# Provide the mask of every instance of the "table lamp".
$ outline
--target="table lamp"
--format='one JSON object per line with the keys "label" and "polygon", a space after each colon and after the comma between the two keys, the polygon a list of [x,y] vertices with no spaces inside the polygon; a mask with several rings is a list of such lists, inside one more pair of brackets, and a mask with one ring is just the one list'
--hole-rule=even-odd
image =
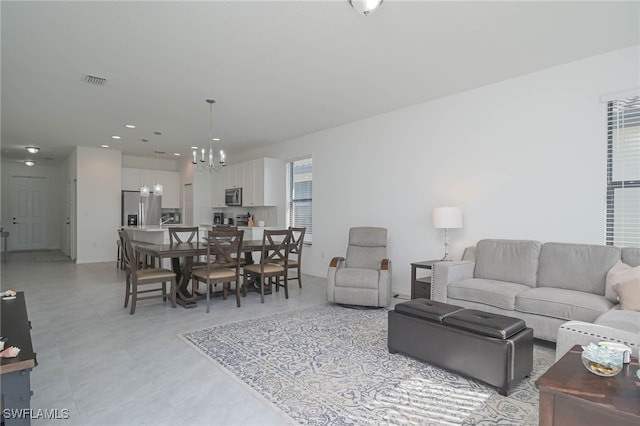
{"label": "table lamp", "polygon": [[440,260],[445,261],[450,260],[448,256],[448,229],[462,228],[462,217],[460,208],[446,206],[444,207],[437,207],[433,209],[433,227],[439,229],[444,229],[444,257]]}

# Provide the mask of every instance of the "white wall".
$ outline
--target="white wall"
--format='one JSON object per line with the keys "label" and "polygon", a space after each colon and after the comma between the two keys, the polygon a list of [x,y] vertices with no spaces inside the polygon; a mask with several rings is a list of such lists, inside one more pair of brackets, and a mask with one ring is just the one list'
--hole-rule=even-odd
{"label": "white wall", "polygon": [[121,183],[121,151],[76,147],[77,163],[77,263],[85,263],[109,261],[115,260],[116,250],[117,229],[120,225]]}
{"label": "white wall", "polygon": [[22,176],[45,177],[48,183],[48,197],[47,204],[44,209],[47,217],[47,249],[56,249],[60,247],[61,231],[63,224],[62,212],[59,208],[60,200],[64,195],[65,188],[60,185],[60,175],[58,166],[53,166],[47,165],[45,161],[38,161],[35,167],[27,167],[21,162],[3,159],[1,163],[2,170],[1,171],[1,216],[0,223],[2,227],[10,232],[7,242],[9,252],[14,249],[14,241],[16,240],[11,238],[12,228],[12,202],[11,197],[12,193],[10,187],[13,176]]}
{"label": "white wall", "polygon": [[442,232],[431,227],[431,212],[434,207],[443,205],[460,206],[463,212],[464,229],[450,231],[450,254],[459,259],[464,248],[483,238],[506,238],[602,244],[605,224],[606,106],[598,100],[601,95],[638,86],[640,56],[638,46],[557,67],[294,139],[242,154],[234,162],[264,156],[287,159],[313,155],[314,223],[313,246],[305,248],[304,267],[306,273],[324,277],[331,257],[345,254],[348,230],[352,226],[383,226],[389,229],[389,256],[393,263],[393,285],[395,293],[410,294],[410,262],[443,257]]}

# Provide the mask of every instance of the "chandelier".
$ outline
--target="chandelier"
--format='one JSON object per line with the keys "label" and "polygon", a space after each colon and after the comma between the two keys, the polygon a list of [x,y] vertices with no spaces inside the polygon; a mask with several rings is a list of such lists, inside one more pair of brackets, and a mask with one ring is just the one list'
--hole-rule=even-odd
{"label": "chandelier", "polygon": [[[213,124],[212,126],[213,119],[212,106],[216,101],[212,99],[207,99],[206,101],[210,107],[209,145],[208,155],[205,148],[201,148],[199,161],[198,158],[198,147],[192,147],[193,151],[192,155],[193,155],[192,163],[194,168],[199,167],[203,170],[211,172],[214,171],[221,171],[225,164],[225,154],[221,149],[219,152],[219,156],[215,155],[213,146],[214,142],[218,142],[220,138],[213,138]],[[215,157],[218,157],[218,161],[214,160]]]}

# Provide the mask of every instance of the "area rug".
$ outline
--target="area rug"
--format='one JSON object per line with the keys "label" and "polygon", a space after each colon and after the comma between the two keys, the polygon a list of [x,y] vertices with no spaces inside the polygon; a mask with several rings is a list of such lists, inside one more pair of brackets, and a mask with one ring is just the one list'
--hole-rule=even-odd
{"label": "area rug", "polygon": [[554,350],[534,346],[534,367],[531,377],[524,380],[505,398],[492,387],[399,354],[390,354],[387,349],[387,311],[383,309],[373,310],[356,310],[328,304],[305,309],[227,324],[182,334],[182,338],[290,417],[296,423],[314,425],[364,425],[375,424],[410,425],[538,425],[538,394],[534,381],[553,364]]}

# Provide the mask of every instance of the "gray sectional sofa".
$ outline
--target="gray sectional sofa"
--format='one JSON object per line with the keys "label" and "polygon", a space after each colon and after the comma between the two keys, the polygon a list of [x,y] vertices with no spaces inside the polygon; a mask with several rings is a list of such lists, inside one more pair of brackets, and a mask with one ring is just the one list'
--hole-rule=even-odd
{"label": "gray sectional sofa", "polygon": [[621,309],[619,304],[604,296],[608,271],[619,261],[631,266],[640,265],[640,249],[609,246],[514,240],[486,239],[467,249],[461,261],[441,262],[434,264],[431,299],[468,308],[520,318],[526,322],[527,326],[533,328],[535,337],[557,343],[557,359],[574,345],[605,340],[617,341],[630,346],[636,357],[640,346],[640,312]]}

